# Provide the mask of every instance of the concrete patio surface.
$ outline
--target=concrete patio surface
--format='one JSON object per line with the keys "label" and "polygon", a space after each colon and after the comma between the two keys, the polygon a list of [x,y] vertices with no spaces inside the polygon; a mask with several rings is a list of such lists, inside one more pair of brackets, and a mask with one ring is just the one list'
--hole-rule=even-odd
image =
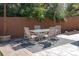
{"label": "concrete patio surface", "polygon": [[0,48],[1,53],[2,52],[4,56],[28,56],[32,55],[32,53],[26,49],[24,48],[17,50],[18,51],[13,50],[11,46],[10,45],[6,45],[1,47]]}
{"label": "concrete patio surface", "polygon": [[71,44],[67,44],[57,47],[46,50],[32,54],[34,56],[79,56],[79,47],[75,46]]}
{"label": "concrete patio surface", "polygon": [[[39,52],[32,54],[34,56],[79,56],[79,46],[71,45],[73,44],[70,43],[63,45],[53,48]],[[79,34],[67,35],[62,35],[64,34],[56,36],[62,38],[63,38],[76,41],[79,41]]]}
{"label": "concrete patio surface", "polygon": [[[69,43],[66,44],[52,48],[44,50],[37,52],[33,53],[28,50],[24,48],[20,49],[16,51],[13,50],[10,45],[1,46],[0,49],[1,52],[6,56],[79,56],[79,46]],[[74,42],[79,41],[79,34],[74,34],[72,35],[58,35],[57,37],[63,38],[71,40],[74,40]]]}
{"label": "concrete patio surface", "polygon": [[64,34],[57,35],[57,37],[63,38],[76,41],[79,41],[79,32],[78,34],[66,35],[62,35]]}

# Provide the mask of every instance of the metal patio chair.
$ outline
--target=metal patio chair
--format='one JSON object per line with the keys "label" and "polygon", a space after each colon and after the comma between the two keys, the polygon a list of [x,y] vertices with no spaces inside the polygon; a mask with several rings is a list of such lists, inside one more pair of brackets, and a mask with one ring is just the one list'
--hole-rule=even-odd
{"label": "metal patio chair", "polygon": [[56,31],[56,28],[54,27],[50,27],[49,30],[48,34],[45,34],[44,37],[48,40],[52,41],[54,46],[54,43],[58,41],[59,39],[56,38],[56,34],[58,34],[54,31]]}
{"label": "metal patio chair", "polygon": [[35,40],[37,37],[36,35],[32,34],[31,33],[29,29],[29,27],[24,27],[24,38],[27,39],[29,40],[27,41],[31,41],[31,42]]}
{"label": "metal patio chair", "polygon": [[[42,32],[36,32],[38,33],[34,33],[36,34],[38,38],[36,39],[40,41],[42,36]],[[41,26],[39,25],[35,25],[34,28],[36,30],[41,29]]]}
{"label": "metal patio chair", "polygon": [[34,29],[41,29],[41,26],[40,25],[36,25],[35,24]]}
{"label": "metal patio chair", "polygon": [[61,34],[61,27],[62,26],[58,25],[56,26],[55,27],[55,33],[56,35]]}

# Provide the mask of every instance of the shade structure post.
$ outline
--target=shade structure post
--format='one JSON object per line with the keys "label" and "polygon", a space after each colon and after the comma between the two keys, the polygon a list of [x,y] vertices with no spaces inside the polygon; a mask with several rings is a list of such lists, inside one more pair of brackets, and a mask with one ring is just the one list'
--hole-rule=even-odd
{"label": "shade structure post", "polygon": [[4,30],[3,34],[6,35],[6,3],[4,3]]}

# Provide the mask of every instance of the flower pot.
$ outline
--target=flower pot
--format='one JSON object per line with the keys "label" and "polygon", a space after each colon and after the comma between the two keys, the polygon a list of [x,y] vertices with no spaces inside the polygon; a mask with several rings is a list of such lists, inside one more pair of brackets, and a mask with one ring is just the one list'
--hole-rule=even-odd
{"label": "flower pot", "polygon": [[7,41],[11,39],[11,35],[7,35],[3,36],[0,36],[0,41]]}

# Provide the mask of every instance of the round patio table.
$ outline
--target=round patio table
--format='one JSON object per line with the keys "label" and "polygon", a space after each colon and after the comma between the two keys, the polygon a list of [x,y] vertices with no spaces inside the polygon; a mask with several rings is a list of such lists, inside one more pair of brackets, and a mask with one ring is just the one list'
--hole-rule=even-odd
{"label": "round patio table", "polygon": [[33,30],[29,30],[32,32],[37,33],[44,32],[48,32],[50,30],[48,29],[37,29]]}
{"label": "round patio table", "polygon": [[42,38],[44,38],[43,34],[44,35],[43,33],[46,33],[50,30],[48,29],[36,29],[34,30],[30,30],[30,31],[35,33],[40,41]]}

